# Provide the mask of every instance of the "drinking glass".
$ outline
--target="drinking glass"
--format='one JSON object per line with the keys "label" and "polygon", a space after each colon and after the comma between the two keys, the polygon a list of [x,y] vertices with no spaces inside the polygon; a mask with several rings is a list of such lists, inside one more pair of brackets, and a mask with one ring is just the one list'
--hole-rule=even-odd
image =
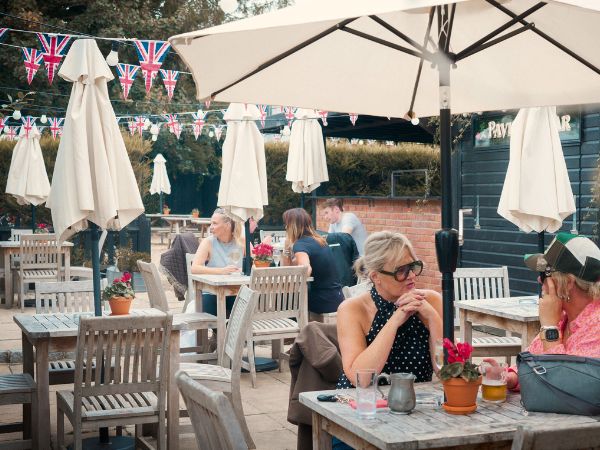
{"label": "drinking glass", "polygon": [[505,363],[490,364],[490,363],[485,362],[480,366],[480,370],[483,376],[482,387],[482,396],[483,400],[493,403],[501,403],[507,400],[507,373],[508,365]]}
{"label": "drinking glass", "polygon": [[241,260],[242,254],[241,250],[237,249],[234,249],[229,252],[228,256],[229,262],[237,267],[241,267]]}
{"label": "drinking glass", "polygon": [[432,344],[432,359],[433,369],[437,376],[440,370],[444,363],[444,354],[443,343],[442,339],[436,339]]}
{"label": "drinking glass", "polygon": [[279,266],[281,257],[281,250],[279,249],[274,249],[272,258],[275,265],[277,267]]}
{"label": "drinking glass", "polygon": [[376,414],[377,386],[377,372],[373,369],[361,369],[356,372],[356,381],[357,407],[356,409],[358,417],[362,419],[374,419]]}

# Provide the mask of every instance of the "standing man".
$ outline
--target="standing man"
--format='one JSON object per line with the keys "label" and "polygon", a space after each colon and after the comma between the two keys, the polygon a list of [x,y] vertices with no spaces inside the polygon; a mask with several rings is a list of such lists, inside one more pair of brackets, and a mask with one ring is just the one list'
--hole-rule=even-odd
{"label": "standing man", "polygon": [[355,214],[343,211],[343,203],[341,199],[331,198],[325,201],[323,205],[323,214],[326,220],[330,222],[328,233],[337,232],[342,232],[350,234],[353,238],[357,246],[359,254],[362,256],[364,253],[364,243],[368,235],[364,226]]}

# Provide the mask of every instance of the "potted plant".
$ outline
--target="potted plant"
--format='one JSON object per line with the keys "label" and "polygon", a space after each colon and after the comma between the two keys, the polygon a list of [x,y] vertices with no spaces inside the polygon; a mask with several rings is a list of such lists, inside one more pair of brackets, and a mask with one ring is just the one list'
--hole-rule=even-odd
{"label": "potted plant", "polygon": [[34,232],[36,234],[48,234],[50,230],[48,224],[44,223],[38,223],[36,228]]}
{"label": "potted plant", "polygon": [[146,292],[145,284],[138,268],[137,261],[140,260],[147,262],[151,262],[151,256],[149,253],[141,252],[134,252],[131,247],[121,247],[116,249],[115,255],[116,259],[116,265],[121,272],[129,272],[131,276],[131,282],[134,292]]}
{"label": "potted plant", "polygon": [[165,215],[169,215],[170,213],[170,207],[166,204],[164,204],[163,207],[163,214]]}
{"label": "potted plant", "polygon": [[443,347],[448,351],[448,363],[442,366],[439,372],[439,377],[443,384],[446,400],[443,406],[446,411],[452,414],[468,414],[474,412],[477,407],[476,399],[479,388],[482,382],[482,377],[478,371],[478,367],[469,360],[473,349],[469,343],[459,343],[455,344],[446,337],[443,342]]}
{"label": "potted plant", "polygon": [[191,216],[194,218],[199,218],[200,213],[198,208],[193,208],[191,212]]}
{"label": "potted plant", "polygon": [[113,315],[125,315],[129,313],[131,303],[135,295],[131,285],[131,280],[132,278],[130,273],[126,272],[121,278],[115,278],[112,284],[106,287],[103,291],[103,300],[108,301]]}
{"label": "potted plant", "polygon": [[269,267],[273,259],[273,246],[266,243],[262,243],[257,245],[253,247],[252,253],[254,257],[254,265],[257,267]]}

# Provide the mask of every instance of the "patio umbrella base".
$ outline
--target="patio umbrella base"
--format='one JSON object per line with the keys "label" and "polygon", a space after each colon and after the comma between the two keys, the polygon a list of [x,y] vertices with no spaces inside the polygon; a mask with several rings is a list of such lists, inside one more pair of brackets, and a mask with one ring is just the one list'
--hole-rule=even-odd
{"label": "patio umbrella base", "polygon": [[[82,448],[86,450],[100,450],[104,449],[119,450],[126,450],[135,449],[135,438],[131,436],[109,436],[109,443],[100,443],[99,437],[94,437],[83,440]],[[73,447],[72,445],[67,448],[72,449]]]}
{"label": "patio umbrella base", "polygon": [[[274,359],[262,357],[255,357],[255,362],[256,372],[261,372],[274,370],[278,368],[278,362]],[[249,371],[243,368],[241,372],[248,373]],[[242,359],[247,363],[247,358],[245,357]]]}

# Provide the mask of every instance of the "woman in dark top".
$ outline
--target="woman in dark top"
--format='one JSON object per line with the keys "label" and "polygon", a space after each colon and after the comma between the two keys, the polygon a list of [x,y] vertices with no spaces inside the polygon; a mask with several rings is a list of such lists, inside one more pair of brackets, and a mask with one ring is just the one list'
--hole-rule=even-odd
{"label": "woman in dark top", "polygon": [[422,261],[417,260],[410,242],[402,234],[384,231],[371,234],[365,243],[365,253],[355,264],[357,275],[369,278],[373,284],[371,291],[345,301],[338,310],[337,319],[338,336],[344,372],[338,382],[338,388],[351,388],[354,384],[357,369],[372,369],[390,374],[399,372],[414,373],[417,382],[430,381],[433,371],[431,352],[435,341],[442,338],[442,298],[436,291],[416,289],[416,279],[423,269]]}
{"label": "woman in dark top", "polygon": [[308,310],[315,313],[326,313],[335,312],[344,298],[342,292],[332,252],[324,238],[318,235],[312,226],[311,216],[302,208],[294,208],[284,212],[283,219],[287,231],[286,246],[282,256],[282,265],[308,266],[308,275],[313,277],[308,294]]}

